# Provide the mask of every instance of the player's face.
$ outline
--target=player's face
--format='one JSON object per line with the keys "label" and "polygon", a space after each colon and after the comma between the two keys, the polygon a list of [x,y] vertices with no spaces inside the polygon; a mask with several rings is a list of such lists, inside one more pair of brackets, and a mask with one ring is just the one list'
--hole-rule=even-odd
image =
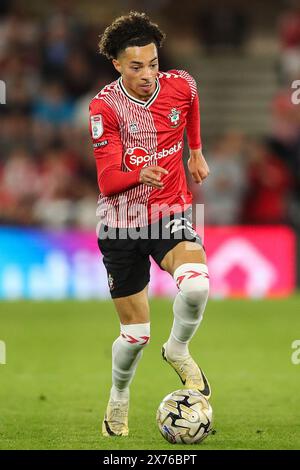
{"label": "player's face", "polygon": [[156,45],[153,42],[145,46],[135,46],[126,48],[118,57],[118,59],[114,59],[113,63],[115,67],[121,75],[123,80],[124,85],[129,94],[141,100],[147,101],[153,93],[156,85],[155,81],[158,71],[158,57]]}

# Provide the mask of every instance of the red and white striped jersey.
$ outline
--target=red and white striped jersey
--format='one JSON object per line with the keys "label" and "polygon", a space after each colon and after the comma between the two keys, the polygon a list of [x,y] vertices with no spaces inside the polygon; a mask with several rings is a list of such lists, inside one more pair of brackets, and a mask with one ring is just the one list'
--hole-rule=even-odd
{"label": "red and white striped jersey", "polygon": [[[195,80],[185,71],[174,70],[167,72],[159,72],[156,81],[156,90],[147,102],[141,101],[129,95],[124,86],[121,78],[106,86],[94,97],[90,104],[90,131],[93,143],[100,193],[98,204],[102,218],[109,227],[129,227],[144,226],[167,213],[169,207],[175,207],[174,213],[191,204],[192,197],[187,187],[182,157],[184,142],[184,131],[186,127],[189,149],[201,149],[199,103]],[[168,174],[163,176],[164,189],[152,188],[139,182],[139,175],[141,168],[148,165],[158,165],[168,170]]]}

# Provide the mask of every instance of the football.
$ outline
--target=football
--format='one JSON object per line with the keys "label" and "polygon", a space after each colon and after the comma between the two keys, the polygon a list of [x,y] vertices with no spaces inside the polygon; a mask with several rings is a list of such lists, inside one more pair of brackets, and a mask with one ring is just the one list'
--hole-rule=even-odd
{"label": "football", "polygon": [[198,443],[207,437],[212,430],[212,407],[204,396],[196,390],[178,390],[171,393],[164,398],[158,408],[156,416],[156,420],[160,431],[163,437],[168,441],[173,444],[177,443],[192,444]]}

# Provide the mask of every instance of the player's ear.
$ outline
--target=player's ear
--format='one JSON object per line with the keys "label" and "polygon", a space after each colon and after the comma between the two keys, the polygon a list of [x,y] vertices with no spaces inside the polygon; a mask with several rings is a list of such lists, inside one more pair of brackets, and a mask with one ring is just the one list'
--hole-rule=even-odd
{"label": "player's ear", "polygon": [[121,73],[121,66],[120,62],[116,59],[113,59],[112,62],[113,65],[118,72]]}

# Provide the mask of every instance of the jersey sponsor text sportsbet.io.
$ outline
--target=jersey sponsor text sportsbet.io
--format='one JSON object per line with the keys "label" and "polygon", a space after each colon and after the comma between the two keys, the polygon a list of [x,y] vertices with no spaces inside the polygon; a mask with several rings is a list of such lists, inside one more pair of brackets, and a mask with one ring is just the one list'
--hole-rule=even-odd
{"label": "jersey sponsor text sportsbet.io", "polygon": [[149,152],[145,148],[141,147],[128,148],[124,155],[124,164],[128,170],[132,171],[141,166],[144,167],[150,163],[155,164],[156,161],[162,158],[165,158],[171,155],[176,153],[182,149],[183,143],[181,140],[168,149],[164,149],[158,152],[155,152],[149,156]]}

